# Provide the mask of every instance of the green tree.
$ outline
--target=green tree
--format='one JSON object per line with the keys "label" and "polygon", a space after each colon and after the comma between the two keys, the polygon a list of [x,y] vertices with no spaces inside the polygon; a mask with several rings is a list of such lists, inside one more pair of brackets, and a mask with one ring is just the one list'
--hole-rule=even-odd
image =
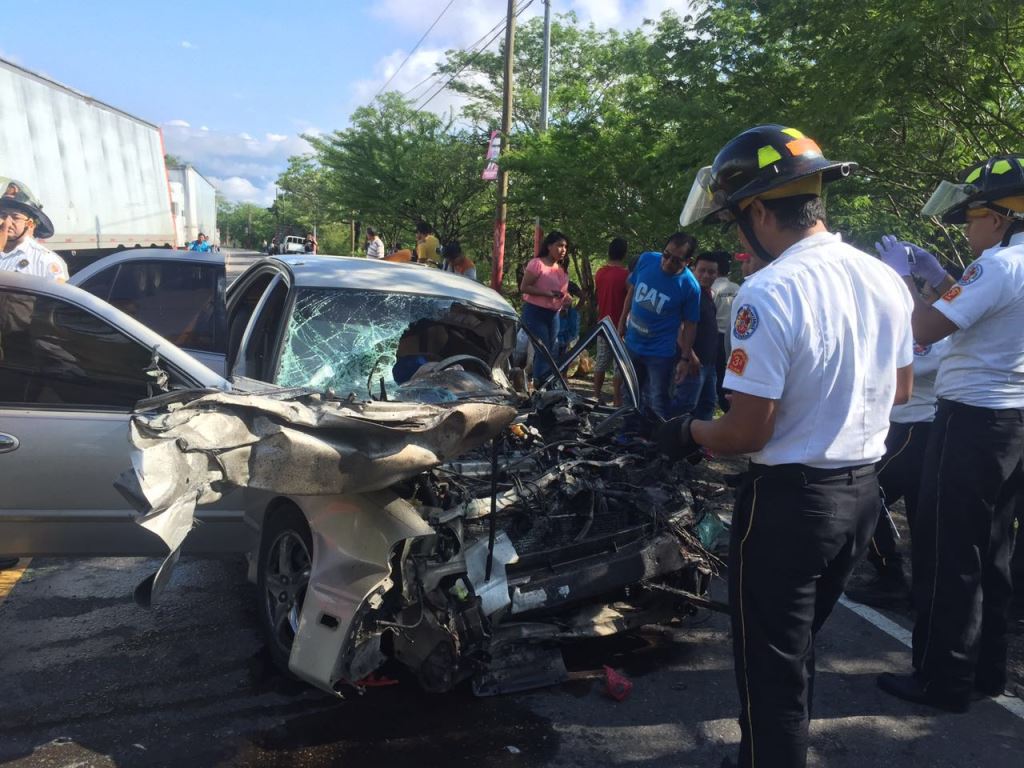
{"label": "green tree", "polygon": [[487,140],[480,134],[462,130],[432,114],[416,111],[397,94],[388,92],[371,105],[355,110],[349,128],[323,137],[308,137],[316,151],[316,159],[323,173],[329,205],[339,219],[352,218],[379,229],[387,243],[398,241],[410,245],[416,223],[424,219],[436,227],[440,240],[471,239],[491,226],[488,205],[494,188],[479,179]]}

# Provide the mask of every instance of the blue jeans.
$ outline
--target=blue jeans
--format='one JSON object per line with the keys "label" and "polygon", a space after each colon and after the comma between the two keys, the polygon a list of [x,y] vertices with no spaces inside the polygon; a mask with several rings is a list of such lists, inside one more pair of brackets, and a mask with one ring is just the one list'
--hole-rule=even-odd
{"label": "blue jeans", "polygon": [[671,357],[663,357],[640,355],[629,349],[629,355],[638,378],[641,411],[650,410],[659,416],[665,419],[669,418],[669,399],[676,361]]}
{"label": "blue jeans", "polygon": [[[559,315],[557,311],[547,309],[528,303],[524,302],[522,308],[522,324],[540,341],[545,345],[553,356],[556,351],[556,344],[559,322]],[[552,373],[551,369],[543,353],[538,348],[534,356],[533,371],[533,378],[535,382],[540,383]]]}
{"label": "blue jeans", "polygon": [[701,366],[696,375],[689,375],[677,385],[671,403],[671,409],[672,415],[683,415],[691,412],[695,419],[708,420],[713,418],[717,396],[717,374],[715,364]]}

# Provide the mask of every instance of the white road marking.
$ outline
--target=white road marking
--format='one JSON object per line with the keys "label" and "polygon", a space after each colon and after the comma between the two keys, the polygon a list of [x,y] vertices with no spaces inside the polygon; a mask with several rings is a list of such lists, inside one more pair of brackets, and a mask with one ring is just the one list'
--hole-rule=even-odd
{"label": "white road marking", "polygon": [[[852,601],[844,595],[839,598],[839,603],[882,631],[895,639],[908,648],[912,648],[912,633],[903,627],[872,608]],[[1002,695],[997,697],[993,697],[992,700],[1017,717],[1024,720],[1024,701],[1019,698]]]}

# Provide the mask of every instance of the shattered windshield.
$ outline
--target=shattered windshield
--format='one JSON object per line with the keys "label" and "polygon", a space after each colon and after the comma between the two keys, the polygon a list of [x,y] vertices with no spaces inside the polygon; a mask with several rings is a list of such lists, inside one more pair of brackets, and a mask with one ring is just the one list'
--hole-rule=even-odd
{"label": "shattered windshield", "polygon": [[283,386],[300,386],[333,390],[336,395],[343,397],[353,394],[359,399],[378,396],[382,380],[385,391],[393,392],[396,386],[409,380],[422,365],[457,355],[473,355],[493,366],[499,364],[508,331],[508,321],[490,316],[447,298],[351,289],[303,288],[298,290],[294,307],[286,329],[281,357],[274,383]]}

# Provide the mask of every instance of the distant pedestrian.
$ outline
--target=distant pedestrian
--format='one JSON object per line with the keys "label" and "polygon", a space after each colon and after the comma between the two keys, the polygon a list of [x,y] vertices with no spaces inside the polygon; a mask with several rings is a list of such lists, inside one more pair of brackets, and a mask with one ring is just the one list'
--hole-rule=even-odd
{"label": "distant pedestrian", "polygon": [[[609,261],[599,269],[594,277],[598,311],[598,322],[607,317],[617,329],[624,310],[629,272],[625,264],[628,248],[627,240],[617,236],[609,243],[608,252]],[[606,373],[613,373],[613,402],[615,406],[621,406],[621,381],[616,372],[613,354],[609,345],[603,337],[598,337],[597,342],[594,387],[595,398],[600,402],[603,398],[602,392]]]}
{"label": "distant pedestrian", "polygon": [[428,264],[437,264],[441,258],[440,249],[441,251],[439,239],[433,234],[433,228],[425,221],[420,220],[416,226],[416,262]]}
{"label": "distant pedestrian", "polygon": [[[560,310],[568,290],[568,275],[558,264],[566,257],[568,245],[566,236],[556,230],[549,233],[543,240],[539,256],[531,259],[525,268],[520,287],[524,304],[522,308],[522,323],[546,348],[551,355],[555,354]],[[534,382],[539,385],[552,373],[546,354],[538,349],[534,359]]]}
{"label": "distant pedestrian", "polygon": [[64,283],[69,276],[66,264],[59,256],[38,242],[36,237],[45,239],[53,236],[54,230],[52,222],[42,209],[42,205],[25,185],[15,180],[9,180],[0,201],[0,229],[3,233],[0,237],[0,271],[10,271],[46,277]]}
{"label": "distant pedestrian", "polygon": [[384,244],[374,227],[367,227],[366,252],[366,258],[380,260],[385,258],[385,249]]}
{"label": "distant pedestrian", "polygon": [[697,373],[700,364],[693,354],[693,344],[700,315],[700,289],[694,276],[686,267],[697,251],[697,240],[687,233],[677,232],[668,239],[661,253],[653,251],[642,253],[627,281],[629,285],[619,326],[639,381],[641,405],[663,419],[669,416],[670,395],[677,366],[687,373]]}
{"label": "distant pedestrian", "polygon": [[198,252],[209,252],[213,249],[207,237],[204,233],[200,232],[198,235],[196,240],[189,245],[188,250]]}
{"label": "distant pedestrian", "polygon": [[451,272],[473,280],[477,280],[477,275],[475,265],[464,252],[459,241],[453,240],[443,247],[443,262],[441,267],[442,271]]}
{"label": "distant pedestrian", "polygon": [[579,313],[575,305],[576,301],[581,294],[579,287],[574,283],[570,281],[568,287],[568,296],[565,300],[559,312],[559,323],[556,344],[555,361],[560,364],[565,360],[567,354],[579,340],[580,332],[580,326]]}
{"label": "distant pedestrian", "polygon": [[671,407],[672,415],[692,414],[695,419],[709,420],[713,418],[717,399],[716,386],[716,374],[718,343],[718,328],[716,307],[711,288],[718,276],[718,260],[716,253],[699,253],[692,270],[700,287],[700,315],[693,344],[693,357],[700,362],[696,373],[687,373],[681,377],[677,374],[675,395]]}
{"label": "distant pedestrian", "polygon": [[718,341],[716,359],[716,394],[719,407],[724,412],[728,411],[729,405],[723,385],[726,368],[726,361],[731,351],[730,332],[732,303],[739,289],[739,285],[730,280],[731,259],[727,251],[716,251],[712,254],[717,258],[719,275],[711,287],[711,293],[715,304],[718,330]]}
{"label": "distant pedestrian", "polygon": [[315,235],[310,231],[306,236],[304,242],[304,252],[309,253],[316,254],[318,250],[318,244]]}

